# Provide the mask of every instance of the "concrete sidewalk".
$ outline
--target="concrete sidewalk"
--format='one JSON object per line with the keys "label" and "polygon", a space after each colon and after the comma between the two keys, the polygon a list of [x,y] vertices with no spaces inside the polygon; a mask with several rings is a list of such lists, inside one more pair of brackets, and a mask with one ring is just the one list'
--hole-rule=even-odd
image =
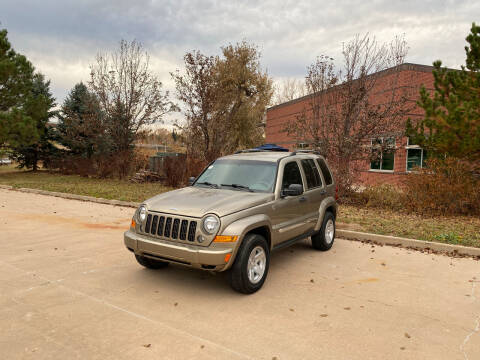
{"label": "concrete sidewalk", "polygon": [[306,242],[273,254],[268,278],[263,289],[252,296],[239,295],[229,288],[224,274],[214,275],[177,266],[158,271],[143,270],[123,246],[122,232],[129,224],[133,209],[4,190],[0,190],[0,340],[0,359],[138,359],[249,359],[480,359],[480,262],[467,258],[451,258],[386,246],[382,247],[338,239],[330,252],[323,253],[312,250]]}

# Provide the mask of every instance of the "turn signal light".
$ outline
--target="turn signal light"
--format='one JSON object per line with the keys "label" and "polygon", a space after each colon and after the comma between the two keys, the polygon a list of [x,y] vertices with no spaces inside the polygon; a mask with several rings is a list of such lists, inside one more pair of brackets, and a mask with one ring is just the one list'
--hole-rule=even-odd
{"label": "turn signal light", "polygon": [[135,228],[136,227],[136,223],[134,219],[132,219],[131,224],[131,228]]}
{"label": "turn signal light", "polygon": [[226,263],[230,260],[231,256],[231,253],[229,253],[225,255],[224,262]]}
{"label": "turn signal light", "polygon": [[239,236],[215,236],[214,241],[215,242],[233,242],[237,241],[238,237]]}

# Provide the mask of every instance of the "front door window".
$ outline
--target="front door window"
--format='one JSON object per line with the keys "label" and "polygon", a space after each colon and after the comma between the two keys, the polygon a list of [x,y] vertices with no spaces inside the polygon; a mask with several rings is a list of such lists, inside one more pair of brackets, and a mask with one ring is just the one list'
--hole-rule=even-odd
{"label": "front door window", "polygon": [[292,184],[299,184],[303,186],[303,184],[301,175],[300,170],[296,161],[292,161],[292,162],[287,163],[284,168],[283,178],[282,183],[282,190],[286,189],[287,188]]}

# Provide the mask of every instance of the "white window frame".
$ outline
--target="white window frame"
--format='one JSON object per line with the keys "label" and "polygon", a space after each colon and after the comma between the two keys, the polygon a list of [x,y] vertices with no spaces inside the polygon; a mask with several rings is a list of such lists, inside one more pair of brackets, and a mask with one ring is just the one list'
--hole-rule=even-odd
{"label": "white window frame", "polygon": [[415,171],[411,170],[408,170],[408,150],[410,149],[414,149],[421,150],[420,168],[423,168],[423,163],[424,149],[418,145],[410,145],[409,142],[409,137],[407,137],[407,145],[405,146],[406,152],[406,162],[405,164],[407,173],[411,173]]}
{"label": "white window frame", "polygon": [[[396,149],[396,137],[394,136],[382,136],[374,138],[371,139],[370,150],[372,150],[374,146],[373,141],[380,139],[381,139],[382,145],[384,141],[386,139],[392,139],[394,140],[392,149],[393,149],[394,153]],[[372,169],[371,167],[372,161],[370,161],[370,167],[369,171],[372,172],[393,173],[394,173],[395,169],[395,154],[394,157],[393,170],[376,169]],[[380,155],[380,167],[382,167],[383,157],[383,150]]]}

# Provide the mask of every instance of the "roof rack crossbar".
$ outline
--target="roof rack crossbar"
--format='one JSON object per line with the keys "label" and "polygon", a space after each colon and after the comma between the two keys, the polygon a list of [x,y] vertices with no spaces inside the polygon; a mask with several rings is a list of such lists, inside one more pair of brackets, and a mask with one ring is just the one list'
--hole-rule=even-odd
{"label": "roof rack crossbar", "polygon": [[292,153],[292,155],[295,155],[299,153],[308,153],[318,155],[323,155],[317,150],[301,149],[297,149],[299,150],[294,150]]}
{"label": "roof rack crossbar", "polygon": [[240,150],[234,153],[236,154],[243,153],[260,152],[269,152],[267,153],[274,152],[282,152],[278,150],[267,150],[251,149],[246,149],[244,150]]}

